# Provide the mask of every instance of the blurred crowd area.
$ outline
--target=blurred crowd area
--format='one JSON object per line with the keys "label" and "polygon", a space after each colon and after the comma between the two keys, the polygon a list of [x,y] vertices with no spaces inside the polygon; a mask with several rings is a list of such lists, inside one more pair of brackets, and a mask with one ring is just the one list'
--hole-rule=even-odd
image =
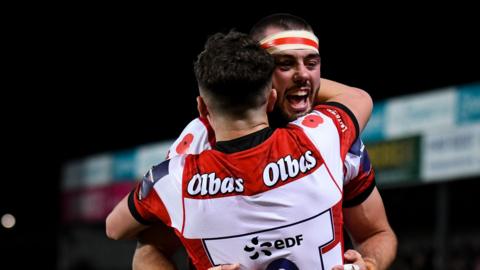
{"label": "blurred crowd area", "polygon": [[[435,252],[436,248],[432,239],[427,239],[420,236],[415,237],[401,237],[400,240],[397,258],[390,269],[393,270],[406,270],[404,269],[419,270],[438,269],[436,263]],[[445,257],[443,258],[445,267],[441,269],[462,270],[480,270],[480,234],[475,234],[471,234],[453,235],[449,240],[449,246]]]}

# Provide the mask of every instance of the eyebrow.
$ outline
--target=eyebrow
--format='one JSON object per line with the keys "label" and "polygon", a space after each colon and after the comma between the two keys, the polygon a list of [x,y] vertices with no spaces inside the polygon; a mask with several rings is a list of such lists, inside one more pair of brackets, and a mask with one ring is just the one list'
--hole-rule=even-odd
{"label": "eyebrow", "polygon": [[304,59],[309,58],[309,59],[312,58],[320,58],[320,55],[317,53],[311,53],[313,54],[308,54],[308,55],[304,57]]}
{"label": "eyebrow", "polygon": [[[283,54],[279,53],[281,54],[274,54],[274,58],[283,58],[281,57],[290,58],[297,58],[296,56],[289,54]],[[320,58],[320,55],[316,53],[313,53],[309,54],[303,57],[304,59],[307,58],[318,58],[316,57]]]}

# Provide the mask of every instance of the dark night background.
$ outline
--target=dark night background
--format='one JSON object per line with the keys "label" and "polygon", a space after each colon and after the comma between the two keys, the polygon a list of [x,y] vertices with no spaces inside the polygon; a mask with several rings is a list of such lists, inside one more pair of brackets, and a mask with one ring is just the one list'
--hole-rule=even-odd
{"label": "dark night background", "polygon": [[58,227],[60,166],[66,161],[101,152],[130,148],[146,143],[175,138],[189,121],[196,116],[196,84],[193,77],[192,64],[208,35],[233,28],[244,32],[261,17],[276,12],[288,12],[305,18],[314,28],[320,39],[320,51],[322,58],[322,76],[331,79],[364,89],[377,101],[390,97],[472,82],[480,80],[479,60],[478,19],[472,15],[473,9],[459,9],[446,6],[419,10],[413,7],[380,7],[359,9],[352,7],[348,12],[340,7],[314,7],[248,8],[245,4],[233,3],[214,8],[189,7],[189,11],[178,7],[82,6],[77,5],[42,7],[27,6],[3,8],[2,25],[2,112],[3,172],[0,197],[0,214],[11,213],[17,217],[17,226],[11,231],[0,230],[0,257],[8,258],[29,253],[28,265],[55,265],[56,237]]}

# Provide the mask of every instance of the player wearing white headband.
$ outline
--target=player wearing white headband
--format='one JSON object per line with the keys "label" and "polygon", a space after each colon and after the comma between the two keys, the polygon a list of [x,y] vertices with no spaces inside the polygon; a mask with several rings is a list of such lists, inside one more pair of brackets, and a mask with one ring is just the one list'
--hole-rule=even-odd
{"label": "player wearing white headband", "polygon": [[[277,92],[277,112],[287,119],[292,120],[309,112],[316,103],[323,101],[337,101],[348,107],[358,121],[360,131],[365,126],[371,111],[371,102],[368,95],[363,91],[320,78],[320,61],[318,40],[309,25],[299,18],[289,15],[282,14],[268,17],[261,21],[252,29],[251,36],[260,41],[261,45],[275,57],[276,66],[273,77],[273,85]],[[346,226],[356,243],[356,248],[367,258],[369,269],[385,269],[395,257],[396,239],[387,222],[383,209],[383,204],[375,188],[374,192],[367,194],[367,198],[357,201],[358,204],[344,210],[346,218]],[[207,134],[206,127],[200,120],[195,120],[186,129],[171,149],[171,156],[176,155],[178,149],[185,150],[181,145],[185,143],[190,145],[186,152],[198,152],[211,147],[212,138],[209,140],[209,135],[202,135],[204,139],[185,142],[186,135],[193,130],[201,130],[200,134]],[[155,249],[149,249],[147,245],[137,250],[134,267],[136,269],[171,269],[160,256],[155,263]],[[358,252],[348,251],[345,255],[345,260],[360,265],[361,269],[366,269],[364,261]],[[358,216],[365,213],[358,209],[365,206],[369,213],[373,205],[376,215],[368,215],[367,218]],[[156,238],[151,236],[143,239],[151,242]],[[142,258],[148,258],[151,262],[147,262]],[[346,190],[346,197],[350,196]],[[352,194],[350,198],[356,198]],[[161,262],[164,266],[159,266]]]}
{"label": "player wearing white headband", "polygon": [[283,51],[292,50],[310,50],[315,52],[319,55],[318,47],[319,49],[318,39],[313,33],[303,30],[290,30],[288,31],[282,31],[268,36],[263,39],[259,42],[262,48],[266,49],[270,54],[278,54]]}

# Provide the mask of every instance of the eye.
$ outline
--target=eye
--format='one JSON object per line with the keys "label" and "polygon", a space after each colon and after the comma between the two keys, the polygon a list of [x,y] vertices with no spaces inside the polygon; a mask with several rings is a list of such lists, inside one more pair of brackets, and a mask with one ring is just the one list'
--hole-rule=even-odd
{"label": "eye", "polygon": [[290,60],[278,60],[280,61],[276,61],[276,66],[281,70],[286,71],[290,69],[291,69],[294,64],[294,62]]}
{"label": "eye", "polygon": [[319,66],[320,62],[318,59],[311,59],[306,61],[305,65],[307,68],[312,70],[317,68]]}

